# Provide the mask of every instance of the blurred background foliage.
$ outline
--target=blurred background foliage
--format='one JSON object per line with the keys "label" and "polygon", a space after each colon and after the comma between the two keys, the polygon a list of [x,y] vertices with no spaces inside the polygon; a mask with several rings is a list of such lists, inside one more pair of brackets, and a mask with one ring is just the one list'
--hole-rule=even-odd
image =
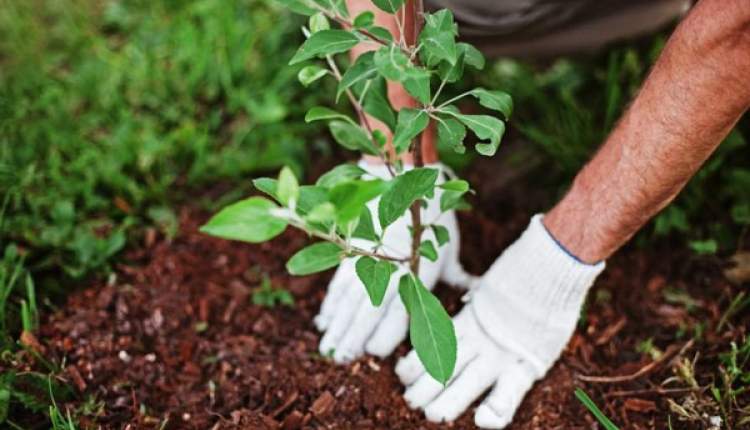
{"label": "blurred background foliage", "polygon": [[[147,227],[160,229],[167,237],[178,233],[177,207],[219,183],[225,201],[249,192],[251,176],[289,164],[300,174],[320,154],[330,153],[332,145],[318,126],[303,123],[304,112],[313,105],[331,103],[331,83],[305,90],[296,80],[297,68],[285,66],[301,39],[302,20],[267,0],[0,0],[0,253],[0,350],[12,351],[25,320],[38,320],[36,300],[43,302],[93,274],[106,275],[114,258]],[[529,174],[533,183],[548,191],[550,204],[565,190],[574,175],[605,137],[636,92],[666,40],[665,34],[615,47],[595,56],[533,65],[507,59],[493,61],[471,82],[512,93],[517,107],[508,139],[521,140],[538,164]],[[741,246],[750,224],[750,153],[745,136],[750,136],[745,119],[680,196],[639,235],[641,245],[663,238],[691,245],[699,253],[730,252]],[[0,380],[0,398],[6,386],[20,405],[45,411],[46,404],[8,388],[15,378],[4,374]],[[514,156],[501,150],[499,157]],[[208,206],[222,202],[206,200]]]}
{"label": "blurred background foliage", "polygon": [[305,91],[296,82],[296,69],[284,67],[299,36],[297,20],[271,4],[259,0],[143,1],[96,1],[92,0],[28,1],[2,0],[0,19],[0,185],[5,203],[2,230],[3,243],[13,242],[28,252],[27,265],[35,270],[62,269],[65,276],[76,278],[103,267],[127,243],[127,231],[144,223],[155,224],[173,233],[175,218],[171,205],[189,190],[222,180],[240,180],[239,186],[247,186],[249,174],[289,164],[300,170],[306,161],[307,143],[319,132],[301,121],[306,107],[314,103],[318,94]]}

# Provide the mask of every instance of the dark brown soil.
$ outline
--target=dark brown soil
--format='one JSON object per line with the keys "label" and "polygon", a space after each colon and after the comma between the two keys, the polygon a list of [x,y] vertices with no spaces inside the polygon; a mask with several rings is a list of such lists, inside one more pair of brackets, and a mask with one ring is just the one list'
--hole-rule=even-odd
{"label": "dark brown soil", "polygon": [[[426,422],[420,412],[410,411],[401,397],[403,389],[393,372],[394,358],[383,360],[367,357],[347,366],[338,366],[317,354],[319,336],[312,323],[332,272],[301,278],[288,277],[283,266],[288,257],[307,242],[305,235],[290,230],[270,243],[254,246],[214,239],[196,232],[207,214],[186,207],[181,214],[181,234],[172,241],[158,239],[129,252],[111,280],[72,294],[64,307],[43,324],[39,335],[53,360],[66,360],[66,376],[80,396],[64,406],[76,408],[93,395],[104,407],[82,424],[101,428],[244,429],[397,429],[474,428],[471,410],[454,423],[440,426]],[[653,362],[651,355],[638,351],[638,345],[648,338],[662,351],[681,347],[699,323],[704,325],[703,339],[683,354],[691,359],[700,350],[701,384],[716,374],[717,353],[728,349],[729,341],[743,335],[749,316],[734,317],[721,337],[713,330],[735,289],[722,277],[720,264],[711,259],[698,259],[683,251],[652,249],[648,252],[631,248],[617,254],[591,294],[585,317],[560,362],[535,386],[518,413],[511,429],[598,429],[594,419],[573,396],[574,388],[581,387],[624,429],[666,428],[669,397],[680,403],[684,392],[665,393],[660,384],[673,374],[668,362],[624,383],[592,383],[579,380],[580,375],[631,375]],[[523,229],[533,209],[525,206],[524,195],[504,196],[516,203],[480,202],[476,211],[461,215],[463,259],[469,271],[480,274]],[[294,307],[263,308],[252,304],[251,297],[263,274],[268,274],[274,286],[288,289],[296,300]],[[459,310],[459,293],[441,285],[437,291],[451,313]],[[694,302],[689,306],[664,292],[685,289]],[[673,428],[704,428],[701,424],[673,421]],[[409,348],[404,343],[393,357],[402,356]]]}

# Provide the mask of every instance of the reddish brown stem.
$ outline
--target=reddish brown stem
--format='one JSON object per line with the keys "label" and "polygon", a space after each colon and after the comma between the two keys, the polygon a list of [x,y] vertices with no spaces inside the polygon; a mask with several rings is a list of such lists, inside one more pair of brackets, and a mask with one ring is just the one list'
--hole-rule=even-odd
{"label": "reddish brown stem", "polygon": [[[413,274],[418,277],[420,266],[420,255],[419,251],[423,229],[421,218],[421,208],[420,199],[411,204],[410,210],[412,223],[412,241],[410,267]],[[411,14],[405,14],[414,21],[412,26],[413,32],[410,43],[416,45],[419,33],[422,27],[424,14],[423,0],[411,0],[403,7],[411,8]],[[421,143],[424,132],[422,132],[416,138],[412,146],[412,155],[415,168],[423,167],[424,165]],[[417,63],[419,58],[414,58]]]}

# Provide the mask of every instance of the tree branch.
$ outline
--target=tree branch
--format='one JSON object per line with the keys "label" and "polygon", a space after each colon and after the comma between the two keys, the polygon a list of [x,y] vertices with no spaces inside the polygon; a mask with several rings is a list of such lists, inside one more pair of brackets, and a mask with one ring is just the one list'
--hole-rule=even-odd
{"label": "tree branch", "polygon": [[334,233],[327,234],[314,230],[308,229],[304,222],[295,214],[293,214],[287,219],[292,226],[304,231],[311,236],[334,243],[338,245],[351,255],[372,257],[375,258],[400,263],[406,263],[411,260],[408,258],[401,258],[375,252],[369,251],[359,248],[351,246],[346,240]]}
{"label": "tree branch", "polygon": [[[421,243],[421,239],[424,227],[423,228],[421,217],[421,205],[419,199],[411,205],[410,209],[412,225],[412,240],[410,264],[411,271],[415,276],[419,277],[420,261],[420,254],[419,250]],[[422,0],[411,0],[407,5],[414,8],[412,18],[414,20],[413,27],[413,43],[417,43],[417,36],[422,28],[424,15],[424,8]],[[416,138],[412,146],[412,155],[415,168],[419,168],[424,166],[421,143],[424,134],[423,130]],[[412,61],[419,63],[418,57],[414,56]]]}

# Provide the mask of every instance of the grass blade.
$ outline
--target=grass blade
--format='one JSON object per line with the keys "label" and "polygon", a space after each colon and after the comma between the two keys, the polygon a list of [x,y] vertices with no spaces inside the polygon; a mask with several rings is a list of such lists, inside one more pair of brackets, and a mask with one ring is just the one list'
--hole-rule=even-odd
{"label": "grass blade", "polygon": [[595,417],[603,426],[607,430],[619,430],[619,428],[602,412],[588,395],[584,391],[579,388],[575,389],[575,395],[578,399]]}

